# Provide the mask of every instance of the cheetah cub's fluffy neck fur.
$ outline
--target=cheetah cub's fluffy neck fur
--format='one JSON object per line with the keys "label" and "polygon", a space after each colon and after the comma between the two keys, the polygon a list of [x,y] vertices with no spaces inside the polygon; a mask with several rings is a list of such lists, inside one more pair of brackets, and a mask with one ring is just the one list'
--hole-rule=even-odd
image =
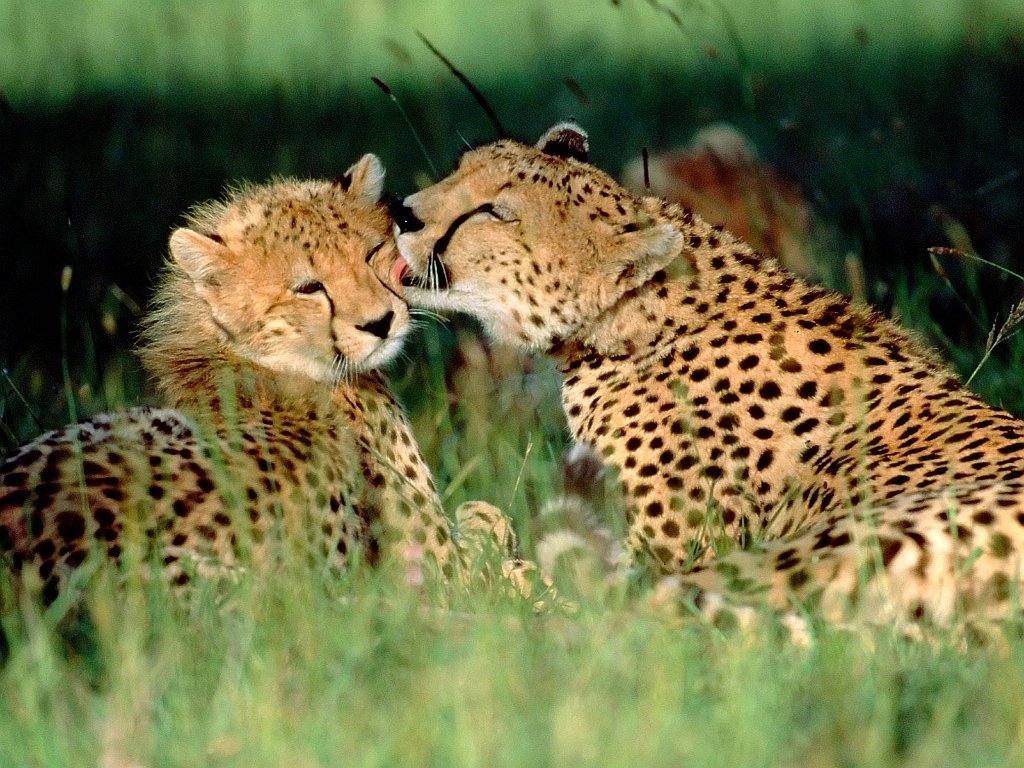
{"label": "cheetah cub's fluffy neck fur", "polygon": [[563,404],[574,439],[590,444],[618,472],[626,501],[631,549],[658,571],[683,575],[704,589],[822,601],[837,606],[868,602],[864,581],[872,582],[879,605],[899,607],[915,618],[931,613],[948,616],[956,606],[1006,608],[1019,588],[1024,537],[1024,424],[969,393],[932,354],[895,324],[839,295],[807,283],[691,212],[652,197],[637,197],[586,161],[587,139],[576,125],[553,127],[535,147],[506,139],[465,153],[450,177],[406,199],[395,221],[407,298],[414,304],[471,313],[496,340],[551,354],[563,374]]}
{"label": "cheetah cub's fluffy neck fur", "polygon": [[201,207],[170,238],[170,259],[144,330],[142,360],[173,407],[140,408],[98,417],[42,435],[0,464],[0,556],[12,569],[37,572],[46,601],[54,599],[71,573],[95,551],[121,562],[133,543],[144,542],[171,582],[183,585],[197,572],[219,572],[259,562],[288,544],[334,568],[342,568],[355,547],[368,559],[412,557],[427,568],[453,569],[449,527],[402,410],[377,369],[395,357],[410,326],[407,306],[373,269],[386,276],[395,257],[388,213],[379,202],[384,172],[376,156],[366,155],[335,182],[286,180],[236,189],[227,201]]}

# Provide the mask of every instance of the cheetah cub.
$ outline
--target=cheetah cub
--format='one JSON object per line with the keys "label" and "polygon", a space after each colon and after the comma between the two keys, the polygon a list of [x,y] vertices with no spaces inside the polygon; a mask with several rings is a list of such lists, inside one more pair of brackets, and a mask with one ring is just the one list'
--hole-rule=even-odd
{"label": "cheetah cub", "polygon": [[[170,238],[170,258],[144,328],[143,363],[169,401],[170,408],[137,408],[101,416],[42,435],[0,464],[0,558],[12,569],[36,569],[47,604],[59,594],[66,579],[94,552],[137,563],[152,556],[171,583],[184,586],[195,575],[260,562],[287,542],[337,568],[357,549],[371,563],[386,557],[411,559],[450,575],[458,565],[448,523],[403,411],[378,370],[397,355],[411,325],[408,308],[385,281],[395,256],[389,217],[380,200],[384,171],[376,156],[366,155],[335,182],[284,180],[264,186],[242,186],[225,202],[200,206]],[[475,522],[496,510],[477,504]]]}
{"label": "cheetah cub", "polygon": [[645,562],[702,590],[761,598],[785,608],[793,601],[822,604],[828,616],[846,615],[851,609],[945,619],[959,611],[1001,616],[1020,599],[1024,569],[1024,423],[973,396],[934,356],[895,324],[837,294],[809,284],[691,212],[653,197],[637,197],[587,161],[587,136],[569,122],[550,129],[535,147],[507,139],[467,152],[449,178],[404,200],[405,210],[396,213],[398,247],[406,263],[395,268],[412,304],[473,314],[495,340],[551,355],[561,372],[564,410],[574,439],[591,445],[618,474],[627,504],[630,547]]}

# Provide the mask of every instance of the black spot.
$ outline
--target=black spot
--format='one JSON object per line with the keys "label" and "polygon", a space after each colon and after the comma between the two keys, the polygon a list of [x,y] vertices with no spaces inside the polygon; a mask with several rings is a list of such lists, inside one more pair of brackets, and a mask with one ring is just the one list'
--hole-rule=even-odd
{"label": "black spot", "polygon": [[44,605],[48,606],[55,601],[59,593],[59,580],[57,576],[52,576],[46,580],[42,590],[42,597]]}
{"label": "black spot", "polygon": [[8,493],[0,498],[0,509],[5,508],[19,508],[23,506],[30,496],[30,492],[27,489],[19,488]]}
{"label": "black spot", "polygon": [[85,521],[81,514],[74,512],[65,511],[57,514],[55,518],[58,534],[66,541],[74,541],[82,537],[85,532]]}
{"label": "black spot", "polygon": [[731,430],[736,428],[739,423],[738,418],[734,415],[730,414],[726,414],[719,418],[717,423],[720,428],[724,430]]}
{"label": "black spot", "polygon": [[[34,551],[36,555],[44,560],[48,560],[53,557],[56,551],[56,546],[52,540],[48,539],[44,539],[35,544]],[[41,573],[41,575],[45,578],[47,574]]]}
{"label": "black spot", "polygon": [[74,568],[78,567],[85,559],[87,554],[85,550],[78,549],[70,552],[66,557],[65,562],[69,567]]}
{"label": "black spot", "polygon": [[[681,457],[676,466],[678,470],[683,471],[690,469],[697,464],[697,458],[692,455],[688,455]],[[1024,520],[1022,520],[1020,525],[1024,526]]]}
{"label": "black spot", "polygon": [[810,431],[819,424],[819,420],[815,418],[809,418],[797,425],[794,429],[794,435],[802,435]]}
{"label": "black spot", "polygon": [[802,412],[800,408],[795,406],[790,406],[783,410],[780,415],[782,421],[787,422],[795,421],[796,419],[800,417]]}
{"label": "black spot", "polygon": [[809,445],[798,455],[798,460],[803,463],[809,462],[819,451],[819,446],[815,445]]}
{"label": "black spot", "polygon": [[119,488],[113,487],[107,487],[100,490],[103,496],[112,501],[122,501],[124,498],[124,494]]}
{"label": "black spot", "polygon": [[791,588],[798,589],[807,583],[810,579],[809,574],[804,570],[798,570],[791,573],[788,580]]}

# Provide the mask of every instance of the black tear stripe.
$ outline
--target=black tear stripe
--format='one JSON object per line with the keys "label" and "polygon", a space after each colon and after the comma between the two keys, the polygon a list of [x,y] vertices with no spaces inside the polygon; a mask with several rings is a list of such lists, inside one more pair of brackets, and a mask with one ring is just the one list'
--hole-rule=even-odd
{"label": "black tear stripe", "polygon": [[331,341],[332,347],[338,357],[344,359],[344,355],[342,355],[339,344],[339,340],[334,328],[333,321],[336,316],[336,308],[333,299],[325,289],[324,294],[329,305],[330,315],[328,325],[329,334]]}
{"label": "black tear stripe", "polygon": [[457,229],[470,218],[479,213],[488,213],[493,211],[493,205],[489,203],[485,203],[472,210],[465,212],[457,217],[451,224],[443,236],[437,240],[433,248],[433,257],[442,257]]}

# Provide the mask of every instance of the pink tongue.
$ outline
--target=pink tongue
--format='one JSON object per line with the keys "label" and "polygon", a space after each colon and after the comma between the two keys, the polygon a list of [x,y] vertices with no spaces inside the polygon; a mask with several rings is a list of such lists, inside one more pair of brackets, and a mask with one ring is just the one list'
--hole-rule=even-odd
{"label": "pink tongue", "polygon": [[391,277],[394,283],[401,285],[409,270],[409,266],[402,256],[399,255],[391,270]]}

